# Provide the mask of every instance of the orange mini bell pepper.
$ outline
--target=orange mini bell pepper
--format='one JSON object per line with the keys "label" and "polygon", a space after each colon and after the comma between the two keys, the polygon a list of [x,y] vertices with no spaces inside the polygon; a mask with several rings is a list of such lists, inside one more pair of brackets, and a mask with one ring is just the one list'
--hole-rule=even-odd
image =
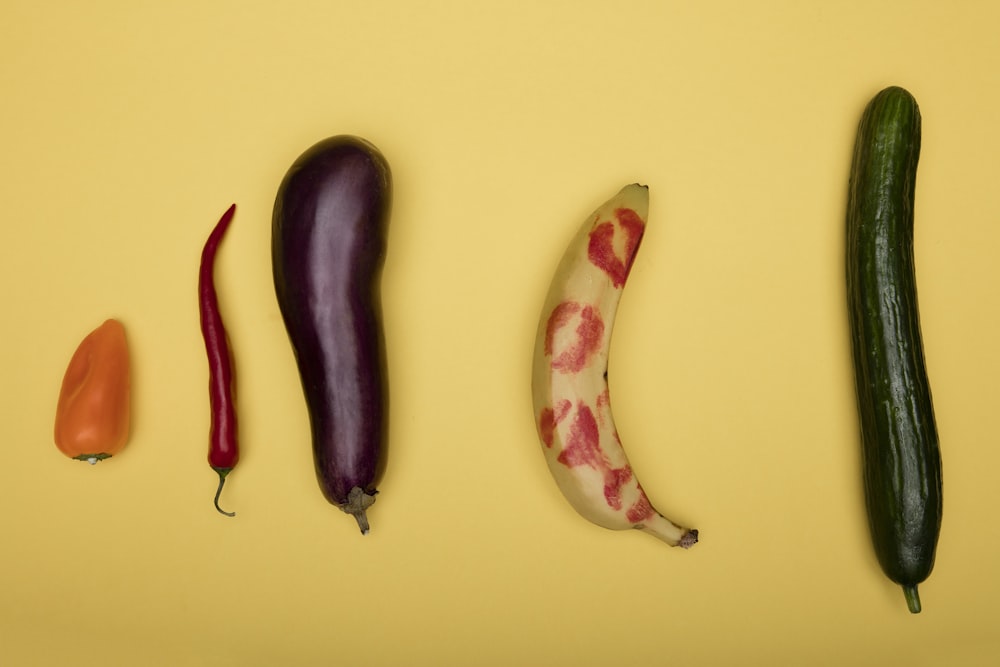
{"label": "orange mini bell pepper", "polygon": [[66,456],[94,464],[121,452],[128,440],[130,424],[130,367],[128,346],[123,325],[115,319],[108,319],[83,340],[72,357],[63,380],[57,407],[55,423],[55,444]]}

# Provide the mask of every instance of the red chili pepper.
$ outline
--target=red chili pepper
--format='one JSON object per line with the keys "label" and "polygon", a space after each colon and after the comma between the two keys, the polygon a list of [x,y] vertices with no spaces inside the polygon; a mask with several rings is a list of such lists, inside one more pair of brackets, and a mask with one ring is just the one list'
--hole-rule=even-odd
{"label": "red chili pepper", "polygon": [[209,363],[209,391],[211,415],[211,424],[208,463],[219,474],[219,485],[215,495],[215,507],[219,512],[228,516],[235,516],[235,512],[224,512],[219,505],[219,499],[226,477],[237,464],[239,457],[233,361],[228,339],[220,314],[214,282],[214,269],[215,259],[220,242],[234,216],[236,206],[234,203],[221,218],[207,240],[202,253],[199,277],[199,299],[201,327]]}

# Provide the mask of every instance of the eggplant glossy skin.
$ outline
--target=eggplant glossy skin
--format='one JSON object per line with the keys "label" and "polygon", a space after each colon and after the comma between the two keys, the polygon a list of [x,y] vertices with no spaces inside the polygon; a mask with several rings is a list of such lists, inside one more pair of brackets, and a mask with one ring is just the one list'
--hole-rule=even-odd
{"label": "eggplant glossy skin", "polygon": [[384,467],[387,426],[387,381],[380,301],[380,284],[391,198],[391,174],[386,160],[374,146],[362,139],[346,135],[328,138],[312,146],[295,161],[282,181],[275,202],[272,225],[272,261],[277,300],[295,354],[310,418],[315,467],[320,487],[327,500],[356,518],[363,534],[369,532],[366,510],[374,501],[376,486]]}

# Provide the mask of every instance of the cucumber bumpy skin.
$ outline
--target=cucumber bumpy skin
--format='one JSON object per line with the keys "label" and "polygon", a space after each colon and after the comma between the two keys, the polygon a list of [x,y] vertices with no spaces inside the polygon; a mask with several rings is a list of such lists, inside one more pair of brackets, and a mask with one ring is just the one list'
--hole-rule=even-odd
{"label": "cucumber bumpy skin", "polygon": [[938,436],[924,358],[917,305],[913,250],[914,189],[921,136],[921,116],[916,102],[907,90],[894,86],[878,92],[865,109],[858,130],[851,171],[847,212],[846,281],[862,447],[867,516],[874,548],[885,576],[902,586],[910,612],[917,613],[922,609],[916,586],[928,577],[933,567],[942,514],[942,475]]}

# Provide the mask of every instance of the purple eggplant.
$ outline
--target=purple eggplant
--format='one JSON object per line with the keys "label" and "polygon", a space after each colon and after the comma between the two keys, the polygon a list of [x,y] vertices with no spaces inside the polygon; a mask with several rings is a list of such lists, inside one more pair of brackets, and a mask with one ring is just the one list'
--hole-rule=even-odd
{"label": "purple eggplant", "polygon": [[328,501],[356,518],[363,535],[370,530],[365,510],[373,504],[386,459],[387,411],[387,380],[384,339],[381,321],[380,286],[391,198],[391,174],[386,160],[373,145],[355,136],[335,136],[316,143],[295,161],[281,183],[274,206],[272,226],[272,266],[277,299],[298,366],[310,420],[315,469],[321,490]]}

